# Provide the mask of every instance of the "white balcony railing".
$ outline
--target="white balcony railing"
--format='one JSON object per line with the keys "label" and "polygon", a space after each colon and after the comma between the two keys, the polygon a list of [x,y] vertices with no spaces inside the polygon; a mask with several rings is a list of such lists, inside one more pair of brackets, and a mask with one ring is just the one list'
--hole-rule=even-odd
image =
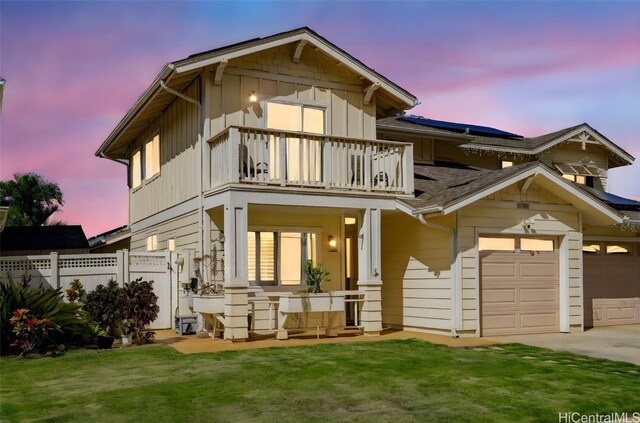
{"label": "white balcony railing", "polygon": [[385,192],[399,194],[413,194],[413,145],[408,143],[340,137],[297,132],[231,126],[209,140],[211,157],[210,182],[211,189],[229,183],[241,183],[348,190]]}

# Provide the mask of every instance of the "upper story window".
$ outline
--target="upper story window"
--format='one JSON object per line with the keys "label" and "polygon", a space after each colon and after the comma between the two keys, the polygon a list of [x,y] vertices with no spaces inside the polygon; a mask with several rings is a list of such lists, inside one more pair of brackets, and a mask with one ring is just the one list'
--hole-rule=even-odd
{"label": "upper story window", "polygon": [[131,163],[131,188],[136,188],[141,185],[142,180],[146,180],[152,178],[160,172],[160,140],[159,135],[155,135],[153,139],[144,144],[142,148],[133,153]]}
{"label": "upper story window", "polygon": [[511,167],[514,165],[513,161],[502,160],[500,164],[501,169],[502,168],[506,168]]}
{"label": "upper story window", "polygon": [[585,185],[590,187],[594,187],[594,177],[601,177],[601,170],[595,166],[591,165],[584,165],[576,163],[562,163],[554,165],[562,174],[563,178],[570,180],[579,184]]}
{"label": "upper story window", "polygon": [[131,169],[132,175],[131,184],[131,188],[136,188],[140,186],[142,177],[141,160],[141,151],[139,150],[133,154],[132,159]]}
{"label": "upper story window", "polygon": [[159,135],[155,135],[152,140],[146,143],[144,148],[145,164],[145,179],[148,179],[154,176],[160,172],[160,147],[159,149],[160,140]]}
{"label": "upper story window", "polygon": [[289,131],[298,131],[319,134],[325,134],[325,111],[323,108],[297,104],[291,104],[268,102],[266,116],[267,128]]}

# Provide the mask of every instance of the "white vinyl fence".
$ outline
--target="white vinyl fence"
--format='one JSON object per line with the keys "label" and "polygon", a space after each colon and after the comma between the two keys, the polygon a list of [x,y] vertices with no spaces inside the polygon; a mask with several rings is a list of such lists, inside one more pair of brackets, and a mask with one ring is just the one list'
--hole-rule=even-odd
{"label": "white vinyl fence", "polygon": [[174,297],[177,289],[174,272],[171,264],[175,262],[176,253],[164,252],[141,253],[122,250],[115,253],[99,254],[59,255],[53,252],[49,255],[0,257],[0,280],[5,279],[9,274],[17,283],[25,275],[32,277],[30,285],[36,287],[42,285],[46,287],[67,289],[73,279],[79,279],[87,291],[93,290],[100,284],[106,285],[110,279],[116,280],[120,286],[141,277],[148,281],[154,281],[153,288],[157,296],[160,309],[158,317],[151,325],[152,329],[171,328],[172,324]]}

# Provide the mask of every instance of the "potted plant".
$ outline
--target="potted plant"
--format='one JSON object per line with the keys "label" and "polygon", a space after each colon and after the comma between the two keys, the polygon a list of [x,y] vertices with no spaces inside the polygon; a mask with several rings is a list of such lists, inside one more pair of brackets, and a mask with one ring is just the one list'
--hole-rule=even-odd
{"label": "potted plant", "polygon": [[328,292],[323,292],[322,286],[328,279],[329,273],[321,263],[315,266],[309,260],[305,265],[304,272],[308,291],[280,298],[279,311],[286,313],[322,312],[344,311],[344,297],[334,295]]}
{"label": "potted plant", "polygon": [[123,317],[123,312],[126,308],[126,298],[123,294],[122,290],[112,278],[106,286],[101,284],[96,287],[97,288],[87,294],[84,309],[92,320],[106,333],[98,337],[98,347],[102,349],[110,349],[114,340],[113,333],[114,329],[118,327]]}

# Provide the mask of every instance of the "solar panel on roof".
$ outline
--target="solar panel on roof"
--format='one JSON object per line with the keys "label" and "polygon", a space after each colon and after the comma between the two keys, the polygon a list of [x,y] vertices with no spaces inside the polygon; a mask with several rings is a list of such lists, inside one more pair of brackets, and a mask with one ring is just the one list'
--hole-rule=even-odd
{"label": "solar panel on roof", "polygon": [[483,126],[451,122],[429,119],[419,116],[407,115],[409,116],[402,116],[400,120],[420,125],[434,128],[447,130],[459,133],[465,133],[471,135],[485,136],[503,138],[523,138],[520,135],[500,130],[495,128]]}

